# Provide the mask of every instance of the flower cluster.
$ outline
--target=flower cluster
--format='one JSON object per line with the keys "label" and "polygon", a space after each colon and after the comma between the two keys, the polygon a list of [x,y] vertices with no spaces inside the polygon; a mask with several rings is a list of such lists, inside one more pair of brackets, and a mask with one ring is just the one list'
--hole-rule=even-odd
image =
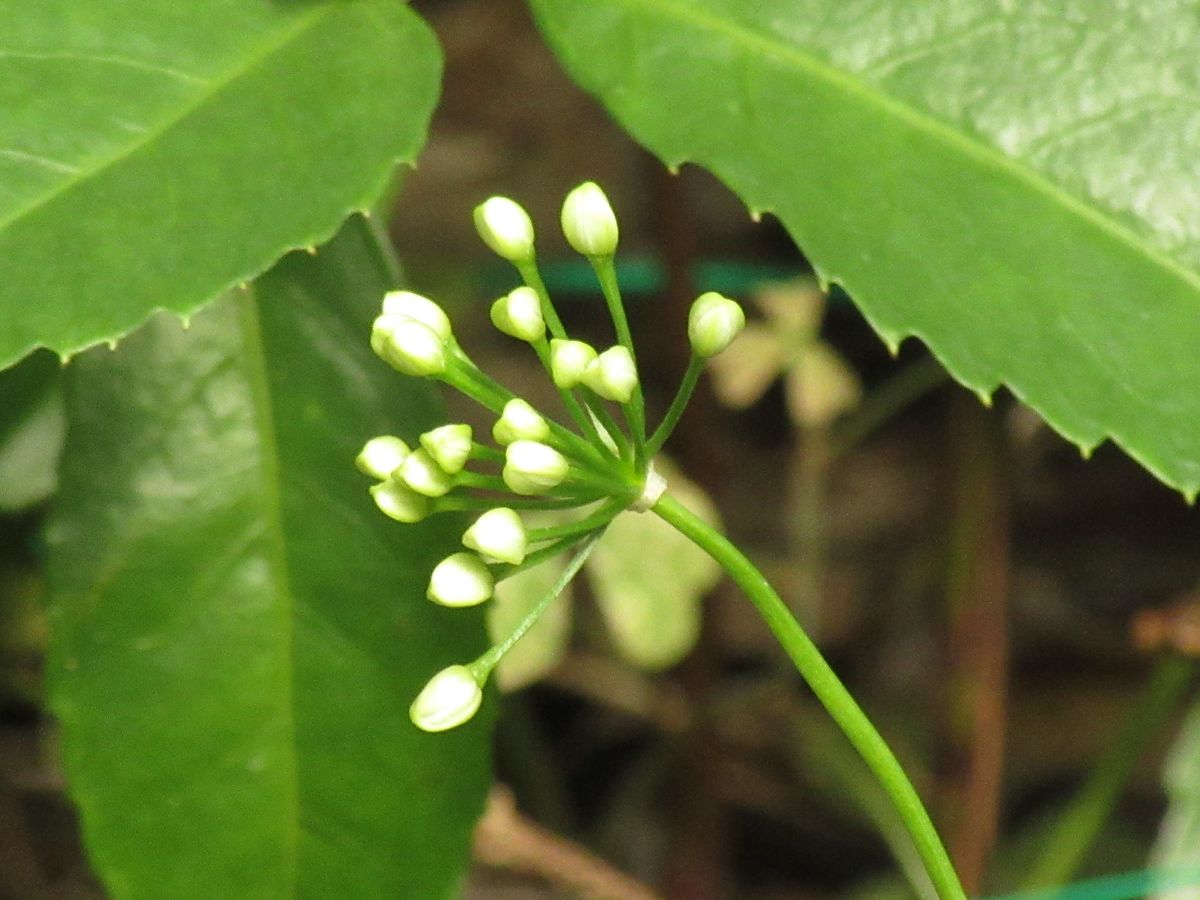
{"label": "flower cluster", "polygon": [[[478,514],[460,538],[464,549],[445,557],[431,572],[427,593],[429,600],[450,607],[475,606],[491,598],[497,581],[568,550],[577,550],[562,579],[505,640],[468,665],[453,665],[436,674],[413,703],[409,714],[418,728],[439,732],[466,722],[480,707],[483,685],[499,660],[564,588],[612,518],[626,509],[649,510],[666,488],[651,462],[681,416],[705,360],[724,349],[744,327],[744,312],[736,302],[713,292],[701,295],[693,305],[687,325],[693,358],[676,398],[657,429],[647,434],[644,405],[635,352],[618,289],[614,261],[618,238],[617,219],[603,191],[590,181],[572,190],[562,206],[562,229],[572,247],[592,262],[614,324],[616,344],[601,350],[568,336],[543,284],[535,260],[533,224],[522,206],[505,197],[492,197],[476,208],[474,218],[480,236],[491,249],[515,265],[524,283],[493,303],[490,318],[500,332],[530,345],[548,373],[574,426],[569,428],[512,393],[474,364],[455,338],[447,314],[433,300],[405,290],[387,293],[369,339],[375,353],[402,374],[439,380],[476,401],[496,416],[487,444],[467,424],[446,424],[421,434],[414,446],[391,434],[370,439],[357,457],[357,468],[376,482],[370,489],[378,509],[394,520],[411,524],[440,511],[464,511]],[[570,524],[527,530],[518,509],[579,509],[579,517]]]}

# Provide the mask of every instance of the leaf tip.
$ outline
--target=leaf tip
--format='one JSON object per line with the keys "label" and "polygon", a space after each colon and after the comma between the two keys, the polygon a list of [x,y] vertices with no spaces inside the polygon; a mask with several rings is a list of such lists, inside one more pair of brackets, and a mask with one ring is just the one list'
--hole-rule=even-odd
{"label": "leaf tip", "polygon": [[316,246],[312,244],[309,244],[304,247],[306,253],[311,256],[316,256],[318,251]]}

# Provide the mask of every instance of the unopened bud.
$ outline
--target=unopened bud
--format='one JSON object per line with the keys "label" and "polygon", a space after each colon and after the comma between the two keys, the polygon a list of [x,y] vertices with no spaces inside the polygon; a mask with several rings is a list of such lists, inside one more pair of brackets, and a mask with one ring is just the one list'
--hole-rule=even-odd
{"label": "unopened bud", "polygon": [[422,434],[419,439],[422,447],[443,471],[449,475],[455,474],[462,470],[471,452],[473,433],[471,427],[466,424],[448,424],[436,428]]}
{"label": "unopened bud", "polygon": [[436,566],[431,574],[427,595],[431,601],[447,607],[466,607],[480,604],[491,597],[494,589],[494,578],[484,561],[476,554],[468,552],[459,552],[445,558]]}
{"label": "unopened bud", "polygon": [[524,209],[514,201],[505,197],[493,196],[475,208],[474,213],[475,226],[481,238],[498,255],[512,262],[520,262],[532,259],[534,254],[534,235],[532,222]]}
{"label": "unopened bud", "polygon": [[583,382],[597,394],[606,399],[621,403],[627,403],[638,383],[638,375],[632,355],[625,346],[615,346],[602,353],[589,364],[583,375]]}
{"label": "unopened bud", "polygon": [[425,449],[421,448],[410,454],[404,461],[394,476],[413,490],[422,495],[433,498],[442,496],[449,492],[453,485],[452,478]]}
{"label": "unopened bud", "polygon": [[598,357],[595,349],[585,342],[565,339],[552,339],[550,343],[550,364],[552,380],[559,389],[571,389],[581,382],[587,367]]}
{"label": "unopened bud", "polygon": [[423,323],[432,330],[444,341],[450,338],[452,332],[449,318],[437,303],[419,294],[403,290],[398,290],[386,293],[382,303],[382,314],[404,316]]}
{"label": "unopened bud", "polygon": [[372,328],[371,346],[377,354],[395,369],[405,374],[419,377],[439,374],[446,369],[446,358],[444,341],[434,330],[424,323],[407,316],[391,314],[377,317]]}
{"label": "unopened bud", "polygon": [[413,490],[404,484],[391,479],[372,486],[370,492],[378,508],[387,516],[402,523],[415,523],[424,519],[430,512],[429,498]]}
{"label": "unopened bud", "polygon": [[491,308],[491,319],[496,328],[505,334],[529,342],[537,341],[545,335],[545,325],[540,300],[536,291],[528,286],[523,286],[515,289],[507,295],[495,301]]}
{"label": "unopened bud", "polygon": [[618,228],[615,215],[603,190],[593,182],[586,182],[573,189],[567,196],[562,207],[561,220],[564,234],[572,247],[578,252],[589,257],[606,257],[614,254],[618,243]]}
{"label": "unopened bud", "polygon": [[514,398],[506,403],[503,409],[501,418],[493,425],[492,436],[498,444],[505,446],[519,440],[534,441],[543,441],[549,437],[550,431],[548,423],[529,403],[519,398]]}
{"label": "unopened bud", "polygon": [[365,444],[355,460],[355,465],[363,474],[381,481],[388,479],[410,453],[410,448],[401,438],[393,436],[379,436],[371,439]]}
{"label": "unopened bud", "polygon": [[745,315],[741,306],[736,302],[716,292],[708,292],[695,299],[689,314],[688,329],[690,343],[697,356],[704,358],[712,357],[725,349],[745,327]]}
{"label": "unopened bud", "polygon": [[409,713],[411,721],[419,728],[428,732],[446,731],[464,723],[474,716],[482,702],[482,690],[471,670],[464,665],[452,665],[436,674],[425,686],[411,705]]}
{"label": "unopened bud", "polygon": [[518,565],[525,559],[527,547],[527,535],[523,522],[515,511],[502,506],[483,513],[463,535],[462,544],[492,560]]}
{"label": "unopened bud", "polygon": [[520,439],[506,447],[506,462],[502,472],[502,477],[507,486],[515,493],[522,495],[535,495],[548,492],[565,480],[569,471],[569,465],[561,453],[542,443]]}

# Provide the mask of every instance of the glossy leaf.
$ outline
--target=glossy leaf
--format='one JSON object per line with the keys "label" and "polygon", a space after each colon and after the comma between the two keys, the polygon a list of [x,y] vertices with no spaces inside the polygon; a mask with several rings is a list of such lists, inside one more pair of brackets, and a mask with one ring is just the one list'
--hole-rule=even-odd
{"label": "glossy leaf", "polygon": [[66,768],[94,864],[114,898],[453,897],[488,781],[486,716],[449,735],[425,735],[408,722],[407,707],[427,678],[448,663],[470,658],[485,645],[481,616],[438,608],[423,598],[429,569],[456,541],[462,523],[443,516],[417,526],[400,526],[377,511],[352,460],[366,437],[385,432],[412,438],[439,418],[427,386],[393,373],[367,349],[370,319],[388,282],[360,218],[316,256],[290,255],[253,286],[197,314],[188,329],[162,313],[117,347],[83,353],[67,369],[70,430],[51,541],[52,634],[51,703],[62,725]]}
{"label": "glossy leaf", "polygon": [[65,430],[65,422],[60,385],[60,362],[51,352],[32,354],[20,364],[0,373],[0,511],[20,510],[44,501],[54,492],[57,482],[57,465]]}
{"label": "glossy leaf", "polygon": [[0,286],[0,368],[43,344],[63,354],[124,334],[161,307],[188,314],[229,287],[259,274],[286,251],[326,240],[350,211],[365,209],[384,188],[397,160],[411,160],[421,144],[438,88],[440,54],[426,25],[396,0],[190,0],[128,0],[101,2],[0,0],[4,35],[0,58]]}
{"label": "glossy leaf", "polygon": [[828,0],[530,0],[542,28],[576,80],[599,96],[632,134],[673,167],[690,159],[714,171],[754,210],[776,212],[824,278],[844,285],[889,344],[918,335],[958,379],[984,396],[1004,383],[1064,435],[1087,450],[1109,436],[1162,479],[1192,496],[1200,485],[1200,193],[1195,166],[1200,120],[1196,63],[1200,23],[1191,4],[1106,0],[1048,6],[1036,1]]}

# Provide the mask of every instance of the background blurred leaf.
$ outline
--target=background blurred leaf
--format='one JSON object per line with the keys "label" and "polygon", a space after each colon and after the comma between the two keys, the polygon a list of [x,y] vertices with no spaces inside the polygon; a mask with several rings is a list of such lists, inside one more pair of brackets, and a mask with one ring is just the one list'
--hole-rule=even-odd
{"label": "background blurred leaf", "polygon": [[440,54],[428,29],[404,4],[388,0],[331,0],[324,2],[125,0],[44,0],[34,3],[0,0],[5,36],[0,61],[0,254],[6,273],[0,284],[0,368],[42,344],[64,354],[127,332],[161,307],[188,314],[224,290],[263,271],[286,251],[329,238],[349,211],[365,209],[383,189],[397,160],[411,160],[421,144],[438,89]]}
{"label": "background blurred leaf", "polygon": [[366,437],[391,431],[412,439],[438,417],[430,390],[387,369],[367,350],[368,323],[389,280],[360,218],[315,257],[295,253],[240,295],[223,299],[183,329],[173,316],[159,314],[115,351],[91,350],[68,367],[70,431],[51,542],[52,634],[50,699],[63,728],[66,766],[95,866],[115,898],[452,897],[488,781],[486,717],[446,736],[423,734],[408,723],[407,706],[430,674],[483,648],[481,616],[438,608],[422,597],[429,569],[455,542],[461,524],[444,516],[420,526],[401,526],[379,515],[351,461]]}
{"label": "background blurred leaf", "polygon": [[57,482],[57,466],[65,429],[60,379],[61,365],[53,353],[43,351],[32,355],[16,366],[0,373],[0,511],[17,511],[43,501],[54,492]]}
{"label": "background blurred leaf", "polygon": [[1041,2],[826,0],[530,0],[542,29],[576,80],[599,96],[630,133],[672,166],[692,159],[720,176],[753,210],[774,210],[824,278],[843,284],[890,345],[911,334],[923,338],[956,378],[982,394],[1006,384],[1065,436],[1087,449],[1109,436],[1164,481],[1194,495],[1200,481],[1200,190],[1194,152],[1200,121],[1196,63],[1200,24],[1193,5],[1106,0],[1048,12]]}
{"label": "background blurred leaf", "polygon": [[[702,596],[720,580],[720,566],[675,529],[654,515],[627,513],[615,518],[584,568],[619,655],[645,669],[660,670],[676,664],[691,650],[699,636]],[[717,511],[705,492],[687,479],[660,457],[655,463],[677,500],[710,524],[719,525]]]}
{"label": "background blurred leaf", "polygon": [[[1163,777],[1169,800],[1168,808],[1152,858],[1153,865],[1157,868],[1167,869],[1188,864],[1200,864],[1200,705],[1196,705],[1192,710],[1170,754]],[[1183,900],[1197,895],[1197,888],[1185,890],[1164,891],[1154,895],[1159,900]]]}

